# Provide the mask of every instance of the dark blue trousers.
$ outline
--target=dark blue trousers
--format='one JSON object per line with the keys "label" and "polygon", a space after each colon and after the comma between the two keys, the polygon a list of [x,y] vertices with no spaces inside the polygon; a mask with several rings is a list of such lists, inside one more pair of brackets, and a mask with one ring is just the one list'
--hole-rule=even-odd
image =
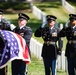
{"label": "dark blue trousers", "polygon": [[7,75],[7,70],[6,72],[7,67],[3,67],[5,68],[0,69],[0,75]]}
{"label": "dark blue trousers", "polygon": [[12,66],[11,64],[12,68],[12,75],[25,75],[26,63],[24,61],[20,60],[16,60],[12,61]]}
{"label": "dark blue trousers", "polygon": [[76,58],[67,58],[68,66],[68,75],[75,75],[76,63]]}
{"label": "dark blue trousers", "polygon": [[50,68],[52,72],[52,75],[55,75],[56,61],[56,59],[49,59],[43,58],[44,65],[45,71],[45,75],[50,75]]}

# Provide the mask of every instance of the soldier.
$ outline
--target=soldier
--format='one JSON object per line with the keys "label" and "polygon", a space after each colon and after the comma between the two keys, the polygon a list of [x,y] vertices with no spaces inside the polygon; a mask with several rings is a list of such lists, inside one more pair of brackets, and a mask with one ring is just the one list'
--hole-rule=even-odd
{"label": "soldier", "polygon": [[70,26],[66,27],[63,28],[58,35],[60,37],[66,37],[67,41],[66,49],[65,54],[66,58],[67,56],[68,68],[68,75],[76,75],[74,71],[76,68],[76,14],[69,14],[69,18]]}
{"label": "soldier", "polygon": [[[29,49],[30,42],[31,36],[32,38],[32,31],[30,27],[26,26],[27,23],[30,18],[29,17],[29,16],[23,13],[19,13],[18,16],[19,16],[18,19],[18,26],[13,30],[16,34],[17,33],[22,36],[25,40],[28,47]],[[26,65],[24,61],[20,60],[16,60],[12,61],[12,75],[25,75],[25,73]],[[29,55],[30,53],[30,48],[29,50]]]}
{"label": "soldier", "polygon": [[[0,30],[11,30],[10,25],[10,23],[4,18],[3,17],[3,11],[4,10],[0,9]],[[6,75],[7,73],[7,67],[3,67],[5,68],[0,69],[0,75]],[[0,54],[2,54],[2,51],[0,51]],[[1,41],[0,40],[0,42],[1,42]]]}
{"label": "soldier", "polygon": [[1,22],[0,26],[2,30],[11,30],[10,26],[10,22],[5,19],[3,15],[3,11],[4,10],[0,9],[0,24]]}
{"label": "soldier", "polygon": [[[57,55],[61,55],[62,43],[61,39],[59,38],[57,37],[59,36],[57,36],[60,30],[60,29],[55,27],[54,24],[55,26],[56,20],[57,18],[55,16],[51,15],[48,15],[46,16],[47,22],[45,22],[41,25],[41,27],[36,30],[34,35],[37,37],[43,37],[41,38],[45,41],[44,42],[42,50],[42,55],[45,69],[45,75],[50,75],[50,67],[52,71],[52,75],[55,75],[56,61]],[[59,47],[57,47],[57,40],[58,42]],[[48,26],[44,27],[46,24],[47,23]]]}

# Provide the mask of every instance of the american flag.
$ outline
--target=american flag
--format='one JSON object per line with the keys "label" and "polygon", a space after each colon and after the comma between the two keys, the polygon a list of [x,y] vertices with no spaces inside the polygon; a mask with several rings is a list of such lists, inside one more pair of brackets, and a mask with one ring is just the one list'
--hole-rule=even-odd
{"label": "american flag", "polygon": [[5,66],[9,63],[7,62],[12,61],[16,59],[17,59],[25,61],[25,63],[30,62],[30,58],[28,50],[28,48],[24,39],[19,35],[13,32],[4,30],[1,30],[1,34],[2,34],[5,41],[6,41],[5,46],[3,50],[3,51],[2,55],[0,52],[0,59],[1,57],[0,64],[0,68],[6,67]]}

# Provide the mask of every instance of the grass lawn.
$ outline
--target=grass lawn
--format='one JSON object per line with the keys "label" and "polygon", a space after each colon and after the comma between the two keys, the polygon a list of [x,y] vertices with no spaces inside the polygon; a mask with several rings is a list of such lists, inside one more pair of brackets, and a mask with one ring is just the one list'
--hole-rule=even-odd
{"label": "grass lawn", "polygon": [[[42,60],[37,59],[36,57],[32,55],[31,63],[28,65],[28,75],[44,75],[45,71],[44,70],[44,66]],[[62,75],[60,74],[67,75],[67,73],[59,70],[57,71],[57,75]]]}
{"label": "grass lawn", "polygon": [[[31,62],[28,66],[28,75],[44,75],[45,74],[44,67],[42,60],[37,59],[32,53]],[[62,75],[60,74],[67,75],[67,73],[61,70],[58,70],[57,73],[57,75]],[[11,67],[9,62],[8,67],[8,75],[11,75]]]}

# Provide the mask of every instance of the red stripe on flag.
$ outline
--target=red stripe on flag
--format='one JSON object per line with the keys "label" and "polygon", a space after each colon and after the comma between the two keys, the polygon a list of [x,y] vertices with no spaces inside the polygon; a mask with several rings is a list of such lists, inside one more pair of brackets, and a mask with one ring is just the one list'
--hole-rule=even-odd
{"label": "red stripe on flag", "polygon": [[[25,42],[25,47],[24,47],[23,43],[24,45],[22,37],[20,35],[16,34],[20,40],[20,43],[23,50],[22,53],[23,51],[23,57],[26,59],[29,59],[30,58],[29,54],[28,47]],[[29,61],[27,60],[27,61],[24,62],[29,63]],[[24,39],[24,41],[25,41],[25,40]]]}

